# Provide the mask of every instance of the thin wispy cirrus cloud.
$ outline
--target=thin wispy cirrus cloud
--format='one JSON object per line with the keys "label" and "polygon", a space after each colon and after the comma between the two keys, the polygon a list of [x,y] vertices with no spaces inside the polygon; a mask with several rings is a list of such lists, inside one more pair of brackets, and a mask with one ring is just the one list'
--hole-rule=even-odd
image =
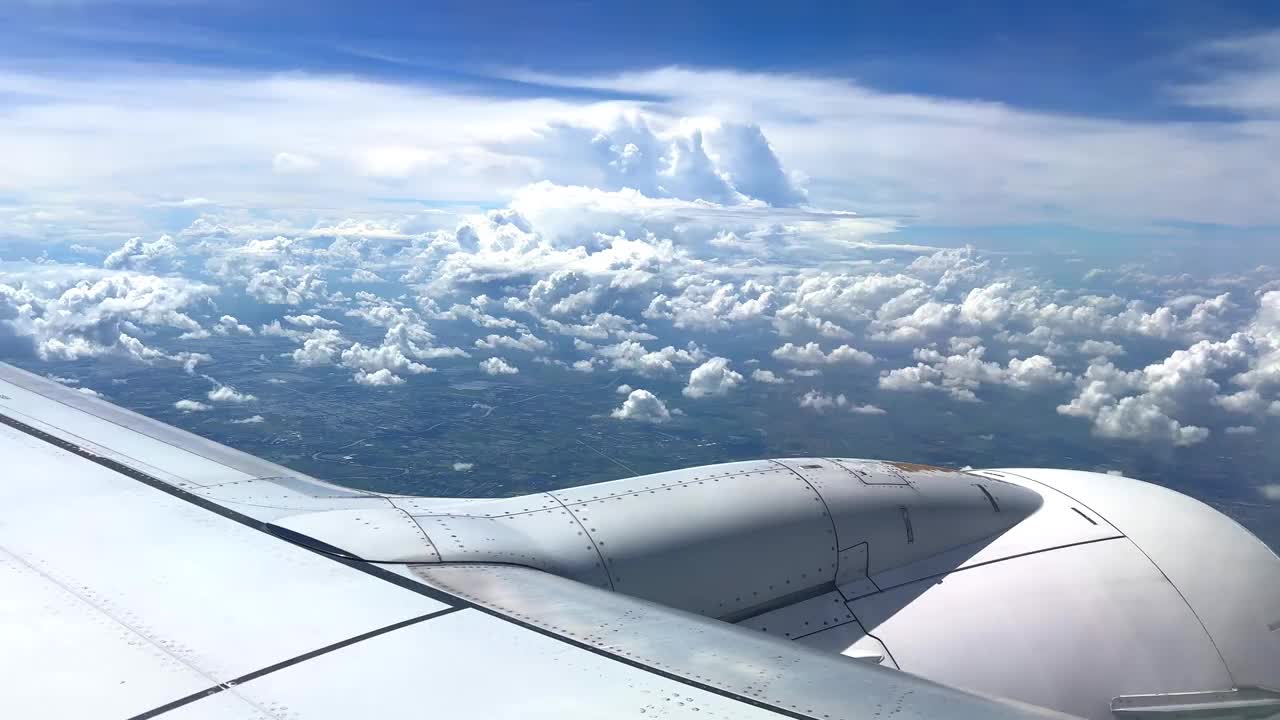
{"label": "thin wispy cirrus cloud", "polygon": [[[295,67],[71,55],[15,64],[0,75],[0,152],[9,162],[0,187],[0,353],[64,377],[77,364],[114,359],[189,382],[158,406],[180,423],[214,419],[241,432],[265,430],[292,382],[321,379],[345,398],[405,398],[456,386],[587,399],[567,410],[585,428],[669,438],[713,427],[722,436],[761,438],[758,452],[855,447],[874,454],[894,437],[969,465],[966,433],[994,417],[1011,424],[982,432],[1037,460],[1088,451],[1099,466],[1123,457],[1165,468],[1232,448],[1260,448],[1275,435],[1280,416],[1280,276],[1265,242],[1231,241],[1239,257],[1213,250],[1221,237],[1266,238],[1280,223],[1280,124],[1280,31],[1258,30],[1191,40],[1163,60],[1173,68],[1150,91],[1161,111],[1120,114],[866,80],[830,64],[769,70],[757,65],[655,62],[608,68],[466,65],[463,80],[396,61],[397,74],[300,60]],[[467,423],[504,413],[501,397],[467,405]],[[829,445],[769,444],[797,427]],[[1194,253],[1211,252],[1222,267],[1195,267]],[[237,363],[250,363],[272,383],[245,376]],[[1141,251],[1115,239],[1128,233],[1147,243]],[[1070,449],[1051,450],[1044,438],[1061,436]]]}

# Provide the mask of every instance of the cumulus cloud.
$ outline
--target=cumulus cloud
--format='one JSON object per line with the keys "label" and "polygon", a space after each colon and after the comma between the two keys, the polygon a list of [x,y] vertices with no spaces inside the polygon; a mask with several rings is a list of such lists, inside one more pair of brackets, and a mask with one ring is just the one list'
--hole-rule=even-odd
{"label": "cumulus cloud", "polygon": [[253,415],[245,418],[229,421],[233,424],[260,424],[266,421],[262,415]]}
{"label": "cumulus cloud", "polygon": [[528,352],[544,352],[550,347],[547,342],[527,333],[523,333],[516,337],[493,334],[475,341],[475,347],[482,350],[496,350],[501,348],[517,350]]}
{"label": "cumulus cloud", "polygon": [[469,471],[473,469],[474,465],[473,463],[465,462],[456,462],[452,464],[452,469],[457,472],[465,472]]}
{"label": "cumulus cloud", "polygon": [[614,370],[635,371],[643,375],[652,376],[674,372],[676,363],[690,364],[704,361],[706,354],[691,341],[687,347],[678,349],[670,345],[656,351],[649,351],[637,341],[627,340],[617,344],[598,347],[596,351],[599,356],[608,361]]}
{"label": "cumulus cloud", "polygon": [[499,357],[491,357],[479,363],[480,369],[487,374],[495,376],[500,375],[513,375],[519,372],[518,368],[509,364],[503,359]]}
{"label": "cumulus cloud", "polygon": [[399,385],[406,383],[405,379],[396,375],[389,368],[381,368],[370,372],[363,369],[357,371],[353,378],[354,382],[360,385],[371,387],[383,387]]}
{"label": "cumulus cloud", "polygon": [[819,412],[824,412],[830,409],[842,409],[856,414],[871,415],[881,415],[887,413],[883,409],[871,404],[857,404],[850,401],[845,394],[830,395],[811,389],[799,398],[799,406]]}
{"label": "cumulus cloud", "polygon": [[72,268],[46,268],[25,273],[10,284],[0,281],[0,331],[27,342],[36,356],[43,360],[72,360],[109,355],[123,355],[144,362],[169,361],[193,368],[208,356],[187,352],[165,352],[144,343],[138,336],[155,329],[168,329],[197,334],[203,329],[188,313],[205,302],[217,290],[212,286],[182,278]]}
{"label": "cumulus cloud", "polygon": [[206,394],[208,399],[213,402],[245,403],[257,400],[254,395],[246,393],[242,393],[227,385],[221,385]]}
{"label": "cumulus cloud", "polygon": [[1058,413],[1091,419],[1094,432],[1102,437],[1164,441],[1177,446],[1193,445],[1208,438],[1211,431],[1207,428],[1182,422],[1179,418],[1197,408],[1205,408],[1215,400],[1233,410],[1234,399],[1218,399],[1219,384],[1211,375],[1231,368],[1243,366],[1249,357],[1252,342],[1246,335],[1238,333],[1224,341],[1200,341],[1185,349],[1175,351],[1164,360],[1133,371],[1120,371],[1108,361],[1094,362],[1077,382],[1077,394],[1070,403],[1058,407]]}
{"label": "cumulus cloud", "polygon": [[328,319],[316,314],[303,314],[299,315],[287,315],[283,316],[283,320],[288,323],[295,326],[309,328],[333,328],[341,326],[341,323]]}
{"label": "cumulus cloud", "polygon": [[946,392],[958,401],[977,401],[976,391],[984,384],[1003,385],[1024,390],[1028,390],[1067,382],[1071,376],[1057,368],[1051,359],[1038,355],[1024,359],[1014,358],[1005,366],[984,359],[985,347],[979,346],[962,353],[947,356],[931,349],[917,349],[913,354],[919,362],[915,365],[883,372],[879,379],[879,387],[884,390],[907,391],[933,390]]}
{"label": "cumulus cloud", "polygon": [[245,335],[250,336],[254,335],[253,329],[249,326],[242,323],[233,316],[229,315],[224,315],[219,318],[219,321],[209,329],[215,335],[225,336],[238,335]]}
{"label": "cumulus cloud", "polygon": [[177,261],[178,250],[172,238],[165,234],[153,242],[144,242],[140,236],[128,239],[123,246],[108,255],[103,262],[103,267],[109,269],[146,271],[162,269],[173,269],[175,262],[179,268],[182,264]]}
{"label": "cumulus cloud", "polygon": [[183,399],[174,403],[175,408],[184,412],[197,412],[210,410],[211,406],[198,401],[187,399]]}
{"label": "cumulus cloud", "polygon": [[658,424],[668,422],[671,418],[671,413],[663,402],[647,390],[637,389],[630,392],[627,398],[620,407],[611,412],[611,417],[622,420],[654,423]]}
{"label": "cumulus cloud", "polygon": [[729,362],[727,358],[717,356],[708,360],[693,370],[690,374],[687,386],[681,391],[685,396],[696,399],[711,396],[723,396],[743,382],[743,375],[729,368]]}
{"label": "cumulus cloud", "polygon": [[777,359],[798,364],[829,364],[848,363],[862,365],[871,365],[874,361],[874,357],[870,354],[847,345],[842,345],[834,349],[829,353],[824,353],[818,343],[810,342],[803,346],[797,346],[789,342],[771,352],[772,356]]}
{"label": "cumulus cloud", "polygon": [[784,384],[788,382],[787,378],[780,377],[771,371],[757,368],[751,372],[751,377],[754,381],[769,384]]}

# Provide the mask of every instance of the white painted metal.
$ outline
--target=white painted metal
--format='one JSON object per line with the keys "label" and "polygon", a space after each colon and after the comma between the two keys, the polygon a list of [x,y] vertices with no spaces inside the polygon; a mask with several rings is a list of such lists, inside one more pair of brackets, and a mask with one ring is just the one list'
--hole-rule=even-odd
{"label": "white painted metal", "polygon": [[835,653],[861,660],[879,658],[876,662],[886,667],[897,668],[886,647],[876,638],[867,633],[857,621],[833,627],[798,639],[797,642],[818,650]]}
{"label": "white painted metal", "polygon": [[281,467],[158,422],[6,364],[0,364],[0,411],[59,436],[72,439],[81,447],[91,447],[102,455],[119,459],[129,465],[149,467],[158,477],[189,485],[207,485],[267,476],[299,475]]}
{"label": "white painted metal", "polygon": [[[1280,560],[1269,548],[1225,515],[1196,500],[1163,487],[1144,482],[1099,474],[1057,470],[1003,470],[1053,487],[1071,496],[1107,519],[1135,543],[1181,593],[1222,654],[1236,686],[1262,686],[1280,689]],[[1197,688],[1184,687],[1179,690],[1215,690],[1227,685]]]}
{"label": "white painted metal", "polygon": [[616,491],[595,500],[569,500],[583,493],[556,494],[588,532],[603,558],[614,590],[715,617],[730,616],[832,583],[836,570],[836,539],[824,504],[808,484],[786,469],[771,465],[754,471],[718,476],[713,466],[686,471],[687,482],[631,492],[615,492],[642,483],[642,477],[604,484],[601,490]]}
{"label": "white painted metal", "polygon": [[570,512],[562,507],[496,515],[492,517],[466,516],[418,516],[414,518],[423,529],[444,562],[489,562],[515,564],[544,570],[597,587],[610,588],[610,582],[600,555],[587,533]]}
{"label": "white painted metal", "polygon": [[1005,482],[1023,484],[1038,492],[1042,499],[1041,507],[1025,519],[1001,533],[972,543],[960,545],[912,563],[873,574],[874,587],[868,589],[869,582],[840,586],[843,593],[851,599],[916,580],[998,560],[1069,545],[1123,536],[1118,530],[1070,497],[1046,487],[1023,479],[1008,477]]}
{"label": "white painted metal", "polygon": [[164,716],[173,720],[218,719],[253,716],[254,706],[274,710],[279,717],[337,720],[380,717],[503,718],[574,720],[589,718],[669,718],[691,720],[732,717],[748,720],[778,717],[774,713],[587,652],[473,610],[466,610],[370,639],[252,681]]}
{"label": "white painted metal", "polygon": [[1042,501],[1038,494],[1012,484],[928,466],[847,459],[798,458],[775,461],[803,477],[820,494],[833,519],[840,550],[867,543],[867,570],[872,574],[911,563],[966,544],[997,535],[1023,520],[1038,509]]}
{"label": "white painted metal", "polygon": [[853,614],[846,605],[843,597],[839,592],[830,591],[809,599],[796,602],[740,621],[738,625],[786,639],[794,639],[842,624],[854,622]]}
{"label": "white painted metal", "polygon": [[1212,643],[1177,592],[1130,541],[1120,538],[1053,550],[954,572],[941,579],[924,580],[850,602],[850,607],[866,629],[884,642],[902,669],[943,683],[1009,697],[1097,720],[1110,717],[1110,699],[1116,696],[1232,687],[1230,679]]}
{"label": "white painted metal", "polygon": [[122,718],[211,686],[215,682],[151,642],[129,624],[128,618],[115,618],[98,610],[79,588],[62,586],[11,554],[0,549],[0,716],[7,718],[98,717]]}
{"label": "white painted metal", "polygon": [[[36,571],[45,586],[32,588],[33,579],[3,585],[4,605],[25,607],[67,590],[83,602],[59,604],[64,620],[44,619],[50,647],[84,643],[80,652],[94,664],[69,660],[60,673],[42,674],[21,670],[26,658],[9,639],[27,637],[35,621],[27,614],[0,613],[0,664],[20,670],[4,677],[0,700],[0,717],[98,717],[92,702],[104,693],[77,693],[79,686],[96,687],[113,667],[125,673],[126,688],[111,694],[112,707],[131,707],[123,716],[152,708],[161,683],[172,689],[170,700],[191,691],[193,673],[217,683],[346,638],[445,607],[442,603],[368,575],[187,502],[8,427],[0,425],[0,458],[4,458],[4,472],[0,474],[0,549]],[[142,651],[154,657],[150,662],[180,669],[154,674],[139,658]],[[128,678],[137,677],[137,695],[130,692]],[[96,632],[80,632],[86,624],[100,627]]]}
{"label": "white painted metal", "polygon": [[1110,705],[1114,716],[1128,720],[1156,720],[1160,718],[1210,718],[1223,720],[1280,717],[1280,692],[1262,688],[1241,688],[1221,691],[1216,691],[1123,696],[1115,698]]}
{"label": "white painted metal", "polygon": [[[429,583],[588,646],[616,654],[633,662],[812,718],[873,718],[878,711],[885,717],[899,714],[922,718],[992,718],[1025,717],[1024,713],[1051,713],[981,698],[832,653],[816,652],[802,645],[616,593],[587,588],[556,576],[519,567],[419,565],[414,570]],[[495,676],[503,678],[519,672],[504,664],[509,657],[488,655]],[[476,637],[494,637],[493,643],[507,648],[506,633],[472,630]],[[524,658],[520,665],[557,666],[548,658]],[[436,628],[455,615],[424,624]],[[611,671],[601,681],[613,683]]]}
{"label": "white painted metal", "polygon": [[441,557],[416,521],[402,509],[390,507],[307,513],[281,518],[274,525],[314,538],[325,538],[325,542],[338,548],[357,558],[393,563],[414,562],[440,562]]}

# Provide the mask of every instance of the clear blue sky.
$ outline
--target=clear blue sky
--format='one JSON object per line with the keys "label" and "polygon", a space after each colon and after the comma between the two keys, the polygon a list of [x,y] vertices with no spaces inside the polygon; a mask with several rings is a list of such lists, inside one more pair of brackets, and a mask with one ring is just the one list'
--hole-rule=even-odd
{"label": "clear blue sky", "polygon": [[56,0],[10,3],[0,10],[0,51],[19,66],[77,59],[110,59],[278,70],[305,70],[477,86],[485,93],[545,92],[487,78],[490,68],[515,68],[578,74],[671,65],[817,73],[853,79],[880,90],[1003,101],[1022,107],[1116,117],[1196,119],[1208,111],[1173,106],[1158,89],[1188,79],[1178,54],[1206,41],[1280,26],[1280,2],[1225,3],[1141,1],[918,3],[884,1],[836,3],[670,2],[405,2],[197,2]]}

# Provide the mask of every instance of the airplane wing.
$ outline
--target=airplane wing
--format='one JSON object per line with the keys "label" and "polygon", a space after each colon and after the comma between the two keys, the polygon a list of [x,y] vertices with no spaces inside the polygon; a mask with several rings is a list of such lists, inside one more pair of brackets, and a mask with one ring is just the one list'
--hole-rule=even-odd
{"label": "airplane wing", "polygon": [[[884,718],[894,717],[1019,718],[1058,716],[1046,710],[961,691],[866,661],[819,651],[763,633],[510,562],[438,562],[466,552],[442,509],[430,534],[413,517],[426,501],[349,490],[301,475],[0,364],[0,718],[111,718],[595,717],[672,718]],[[330,544],[308,531],[333,519],[379,530],[353,547]]]}

